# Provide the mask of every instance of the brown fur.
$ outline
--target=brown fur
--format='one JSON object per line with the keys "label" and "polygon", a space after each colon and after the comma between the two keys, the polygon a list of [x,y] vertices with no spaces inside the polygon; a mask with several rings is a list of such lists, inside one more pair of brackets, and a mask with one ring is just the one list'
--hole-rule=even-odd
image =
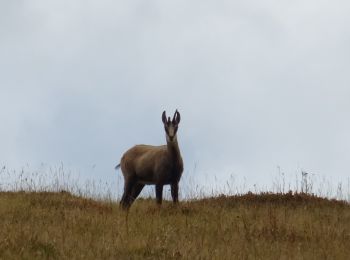
{"label": "brown fur", "polygon": [[[171,184],[171,192],[174,204],[178,202],[178,184],[183,171],[183,163],[176,136],[177,127],[180,120],[180,115],[179,113],[176,119],[177,110],[172,121],[170,119],[166,120],[165,112],[163,112],[163,121],[167,137],[167,145],[158,146],[144,145],[136,145],[125,152],[121,159],[120,165],[124,178],[124,193],[121,202],[121,208],[128,209],[139,194],[145,185],[154,184],[156,187],[157,204],[161,204],[162,200],[162,195],[163,185]],[[170,131],[171,136],[168,135]]]}

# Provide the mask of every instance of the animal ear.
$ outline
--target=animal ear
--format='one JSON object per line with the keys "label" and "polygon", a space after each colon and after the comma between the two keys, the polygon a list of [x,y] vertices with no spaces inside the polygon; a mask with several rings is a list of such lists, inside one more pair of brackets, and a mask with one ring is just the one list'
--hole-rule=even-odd
{"label": "animal ear", "polygon": [[179,124],[181,117],[180,118],[180,114],[176,109],[172,122],[175,124]]}
{"label": "animal ear", "polygon": [[162,121],[165,125],[167,121],[166,117],[166,113],[167,112],[163,111],[162,116]]}

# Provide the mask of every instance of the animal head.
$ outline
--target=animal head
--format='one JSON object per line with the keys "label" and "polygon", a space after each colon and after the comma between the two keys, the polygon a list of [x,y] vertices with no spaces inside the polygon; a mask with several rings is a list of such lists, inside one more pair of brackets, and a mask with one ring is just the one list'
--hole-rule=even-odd
{"label": "animal head", "polygon": [[170,142],[176,140],[176,134],[178,129],[178,125],[180,121],[180,113],[176,110],[175,112],[172,121],[170,117],[167,118],[165,110],[162,114],[162,119],[164,126],[166,134],[167,141]]}

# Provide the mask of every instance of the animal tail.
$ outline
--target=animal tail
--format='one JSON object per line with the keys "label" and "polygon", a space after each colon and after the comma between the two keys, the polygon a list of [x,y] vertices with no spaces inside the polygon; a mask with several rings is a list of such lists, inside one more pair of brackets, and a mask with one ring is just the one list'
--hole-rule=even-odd
{"label": "animal tail", "polygon": [[120,162],[119,164],[115,166],[115,170],[118,170],[120,167]]}

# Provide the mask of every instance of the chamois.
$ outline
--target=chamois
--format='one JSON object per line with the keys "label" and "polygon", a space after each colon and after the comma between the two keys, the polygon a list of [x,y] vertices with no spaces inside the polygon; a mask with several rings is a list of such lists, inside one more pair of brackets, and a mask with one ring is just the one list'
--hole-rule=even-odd
{"label": "chamois", "polygon": [[116,167],[117,170],[120,166],[124,177],[124,192],[120,204],[121,208],[127,210],[129,209],[131,205],[140,193],[145,185],[155,185],[156,195],[156,201],[159,206],[162,202],[163,185],[171,185],[171,194],[174,204],[178,203],[178,184],[183,171],[183,162],[177,140],[177,132],[180,119],[180,113],[176,110],[172,119],[166,116],[166,112],[162,112],[162,122],[163,122],[166,135],[167,144],[161,146],[141,145],[137,145],[131,148],[123,154],[120,163]]}

